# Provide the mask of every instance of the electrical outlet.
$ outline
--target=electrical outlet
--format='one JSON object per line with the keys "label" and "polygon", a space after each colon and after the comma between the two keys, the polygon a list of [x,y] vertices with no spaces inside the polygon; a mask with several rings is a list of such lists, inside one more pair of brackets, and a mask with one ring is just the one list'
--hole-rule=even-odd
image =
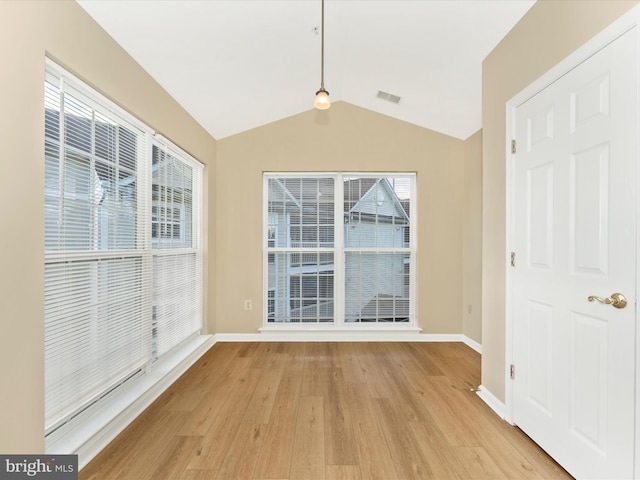
{"label": "electrical outlet", "polygon": [[471,314],[472,312],[472,305],[470,304],[468,304],[468,314]]}
{"label": "electrical outlet", "polygon": [[244,309],[247,310],[252,310],[252,300],[248,299],[247,299],[245,300],[244,301]]}

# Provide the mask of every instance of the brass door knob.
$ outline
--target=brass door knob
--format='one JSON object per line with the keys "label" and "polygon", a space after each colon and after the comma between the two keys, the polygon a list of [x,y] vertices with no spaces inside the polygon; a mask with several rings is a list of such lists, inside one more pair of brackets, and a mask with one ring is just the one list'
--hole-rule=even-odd
{"label": "brass door knob", "polygon": [[627,299],[623,294],[619,293],[614,293],[609,297],[604,298],[596,296],[589,296],[588,299],[589,302],[597,301],[601,303],[611,305],[616,308],[621,309],[626,307],[627,303]]}

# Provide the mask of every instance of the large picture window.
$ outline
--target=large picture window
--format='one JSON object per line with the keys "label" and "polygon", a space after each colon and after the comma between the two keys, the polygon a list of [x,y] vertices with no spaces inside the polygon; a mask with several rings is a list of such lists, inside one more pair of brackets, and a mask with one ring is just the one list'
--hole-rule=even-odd
{"label": "large picture window", "polygon": [[201,165],[160,138],[152,140],[151,130],[53,63],[47,61],[45,87],[45,146],[45,239],[45,429],[48,434],[126,380],[142,372],[171,348],[200,330],[202,321],[201,248],[199,233]]}
{"label": "large picture window", "polygon": [[411,215],[414,211],[415,174],[317,174],[264,174],[265,199],[265,262],[265,324],[289,323],[376,324],[414,324],[415,228]]}

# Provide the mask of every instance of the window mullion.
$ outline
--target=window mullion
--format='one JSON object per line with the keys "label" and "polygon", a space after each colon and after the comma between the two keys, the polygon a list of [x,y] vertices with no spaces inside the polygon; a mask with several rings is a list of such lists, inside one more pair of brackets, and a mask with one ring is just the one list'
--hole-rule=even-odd
{"label": "window mullion", "polygon": [[345,310],[344,306],[345,300],[344,292],[345,278],[345,267],[344,262],[345,258],[344,247],[344,186],[343,175],[339,173],[335,176],[334,199],[334,262],[335,266],[334,271],[334,321],[337,326],[343,326],[345,322]]}
{"label": "window mullion", "polygon": [[[64,219],[65,203],[66,199],[64,194],[65,190],[64,185],[66,172],[65,157],[65,148],[66,124],[64,120],[65,110],[65,82],[64,78],[59,78],[59,108],[60,116],[58,121],[59,135],[58,181],[59,185],[59,197],[58,222],[59,229],[63,224]],[[60,247],[60,230],[58,230],[58,247]]]}
{"label": "window mullion", "polygon": [[[143,251],[142,272],[142,313],[146,323],[145,328],[151,339],[153,324],[153,262],[151,232],[151,222],[152,188],[151,184],[152,160],[152,145],[151,140],[152,136],[150,132],[145,132],[144,141],[138,147],[138,161],[140,165],[137,169],[136,189],[137,193],[137,203],[136,210],[138,230],[137,237],[138,247]],[[152,362],[152,342],[148,342],[147,363],[145,368],[149,368]]]}

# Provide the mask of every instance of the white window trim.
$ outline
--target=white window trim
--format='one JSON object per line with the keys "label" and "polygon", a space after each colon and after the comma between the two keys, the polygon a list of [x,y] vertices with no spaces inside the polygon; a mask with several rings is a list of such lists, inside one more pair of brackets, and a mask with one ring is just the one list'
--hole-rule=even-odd
{"label": "white window trim", "polygon": [[[336,332],[352,333],[359,332],[395,332],[418,333],[423,329],[418,327],[416,302],[417,234],[417,172],[263,172],[263,211],[262,215],[263,229],[262,241],[263,251],[263,286],[262,290],[263,304],[262,312],[263,324],[259,331],[263,333],[290,333],[294,335],[301,332],[313,333]],[[305,323],[301,322],[268,322],[268,266],[267,261],[268,253],[278,253],[279,249],[268,249],[267,235],[268,201],[268,179],[273,178],[335,178],[334,196],[338,200],[334,202],[334,246],[325,250],[334,253],[334,315],[334,322]],[[344,186],[343,177],[376,178],[411,177],[410,206],[411,223],[409,248],[355,248],[346,250],[344,246]],[[349,251],[369,251],[373,253],[410,253],[410,261],[414,267],[410,269],[409,302],[409,322],[388,323],[384,322],[373,322],[349,323],[344,321],[344,289],[345,273],[344,256]],[[314,248],[314,252],[324,252],[324,248]],[[280,250],[288,252],[288,247]],[[289,232],[287,244],[290,245]],[[341,288],[335,288],[338,284]]]}

